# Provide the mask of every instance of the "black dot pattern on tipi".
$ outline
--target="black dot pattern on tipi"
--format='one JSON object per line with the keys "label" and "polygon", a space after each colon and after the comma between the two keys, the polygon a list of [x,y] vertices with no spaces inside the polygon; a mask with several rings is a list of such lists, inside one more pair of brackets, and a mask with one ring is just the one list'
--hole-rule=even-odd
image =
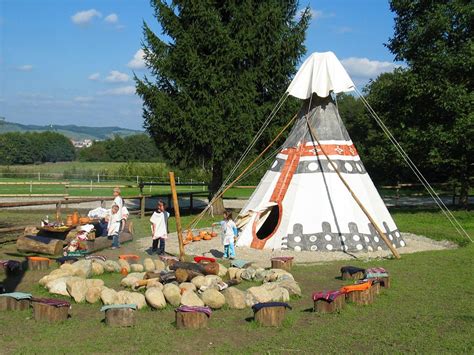
{"label": "black dot pattern on tipi", "polygon": [[[288,249],[296,251],[336,251],[357,252],[364,251],[369,252],[383,250],[387,250],[388,247],[376,231],[372,224],[369,225],[370,234],[361,233],[356,223],[350,222],[348,225],[349,233],[340,233],[331,230],[331,224],[328,222],[322,222],[322,227],[321,231],[312,233],[303,233],[303,225],[298,223],[293,225],[293,232],[283,239],[281,249]],[[390,231],[388,227],[387,223],[383,222],[383,229],[387,237],[395,248],[404,247],[406,244],[401,235],[398,229]]]}

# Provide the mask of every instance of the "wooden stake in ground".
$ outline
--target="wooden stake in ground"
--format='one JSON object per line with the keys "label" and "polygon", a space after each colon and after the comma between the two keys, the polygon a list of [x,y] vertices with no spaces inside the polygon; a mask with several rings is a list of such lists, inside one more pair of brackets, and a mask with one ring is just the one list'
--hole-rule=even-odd
{"label": "wooden stake in ground", "polygon": [[175,181],[174,172],[169,171],[169,175],[170,183],[173,200],[173,203],[176,221],[176,227],[178,236],[179,246],[179,259],[180,261],[184,261],[184,248],[183,241],[181,224],[179,207],[177,194]]}

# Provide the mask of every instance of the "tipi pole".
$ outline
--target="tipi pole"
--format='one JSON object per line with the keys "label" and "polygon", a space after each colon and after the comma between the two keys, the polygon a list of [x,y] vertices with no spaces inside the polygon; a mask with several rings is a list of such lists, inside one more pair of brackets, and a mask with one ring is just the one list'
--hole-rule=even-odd
{"label": "tipi pole", "polygon": [[173,204],[175,215],[177,231],[179,244],[179,259],[182,263],[184,260],[184,248],[183,241],[181,224],[180,213],[177,194],[175,181],[174,172],[170,171],[169,174],[170,183],[172,194],[173,200]]}
{"label": "tipi pole", "polygon": [[[213,197],[208,206],[211,206],[213,202],[217,199],[221,197],[252,167],[270,148],[293,122],[296,119],[297,115],[296,113],[290,120],[275,137],[261,153],[241,172],[232,182],[223,189],[220,193]],[[190,229],[193,224],[200,220],[207,210],[207,207],[197,216],[190,222],[186,229]]]}
{"label": "tipi pole", "polygon": [[[382,239],[386,244],[396,259],[400,259],[400,255],[397,250],[393,246],[385,234],[377,224],[370,214],[356,195],[342,175],[337,168],[337,167],[329,157],[320,143],[317,137],[314,128],[310,124],[308,117],[308,115],[305,115],[306,121],[309,128],[314,139],[331,166],[356,202],[372,224]],[[314,154],[317,154],[316,150]]]}

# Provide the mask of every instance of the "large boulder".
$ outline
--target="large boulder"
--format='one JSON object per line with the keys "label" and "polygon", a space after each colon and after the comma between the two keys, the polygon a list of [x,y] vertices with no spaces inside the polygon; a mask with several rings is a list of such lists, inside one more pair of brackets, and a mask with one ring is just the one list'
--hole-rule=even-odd
{"label": "large boulder", "polygon": [[244,270],[241,274],[241,278],[245,280],[250,281],[255,277],[256,271],[253,267],[249,267],[245,269]]}
{"label": "large boulder", "polygon": [[265,274],[264,281],[265,282],[271,282],[283,280],[294,280],[294,279],[291,273],[287,272],[286,270],[278,269],[271,269]]}
{"label": "large boulder", "polygon": [[245,292],[242,291],[234,287],[230,287],[228,288],[223,290],[222,293],[225,297],[225,301],[229,308],[234,309],[242,309],[246,308],[245,296]]}
{"label": "large boulder", "polygon": [[241,269],[234,267],[230,267],[230,269],[229,267],[227,271],[228,273],[229,279],[232,280],[237,279],[237,272]]}
{"label": "large boulder", "polygon": [[138,273],[132,273],[128,274],[125,278],[123,278],[121,282],[121,286],[127,287],[131,287],[139,280],[143,280],[145,273],[140,273],[136,272]]}
{"label": "large boulder", "polygon": [[218,282],[219,283],[222,282],[222,278],[216,275],[206,275],[205,278],[204,285],[202,285],[208,287],[206,288],[210,288],[217,287]]}
{"label": "large boulder", "polygon": [[66,296],[70,296],[67,290],[66,281],[72,276],[64,276],[66,277],[62,277],[52,280],[45,285],[46,289],[48,289],[49,293],[62,295]]}
{"label": "large boulder", "polygon": [[152,307],[158,309],[162,309],[166,307],[166,300],[164,295],[162,291],[157,287],[152,287],[154,288],[149,288],[145,293],[145,297],[148,304]]}
{"label": "large boulder", "polygon": [[104,281],[100,279],[85,279],[87,288],[98,287],[103,287],[104,285]]}
{"label": "large boulder", "polygon": [[62,264],[61,264],[59,268],[61,270],[68,271],[72,274],[71,275],[74,273],[73,269],[74,271],[74,266],[72,264],[68,263],[64,263]]}
{"label": "large boulder", "polygon": [[119,271],[124,268],[129,274],[131,271],[130,265],[127,260],[119,259],[118,262],[119,267],[120,267]]}
{"label": "large boulder", "polygon": [[268,302],[272,301],[272,296],[270,292],[266,289],[260,286],[261,287],[252,287],[247,290],[246,294],[246,298],[245,298],[247,307],[250,307],[257,303]]}
{"label": "large boulder", "polygon": [[92,264],[92,275],[96,276],[101,275],[104,273],[104,269],[103,265],[95,261],[93,261]]}
{"label": "large boulder", "polygon": [[130,267],[132,273],[135,272],[143,272],[144,270],[144,266],[142,264],[138,264],[136,262],[135,264],[131,264]]}
{"label": "large boulder", "polygon": [[155,264],[151,258],[145,258],[144,263],[143,261],[144,270],[147,272],[156,270],[155,269]]}
{"label": "large boulder", "polygon": [[70,277],[66,282],[66,284],[67,290],[70,295],[77,303],[81,303],[85,301],[85,296],[88,288],[87,285],[86,280],[80,277]]}
{"label": "large boulder", "polygon": [[44,286],[50,282],[56,279],[73,275],[73,271],[68,270],[56,269],[57,270],[53,270],[50,274],[43,277],[39,280],[39,285]]}
{"label": "large boulder", "polygon": [[223,294],[217,290],[213,289],[207,289],[201,294],[201,298],[205,305],[208,306],[213,309],[218,309],[222,307],[225,303],[226,300]]}
{"label": "large boulder", "polygon": [[205,276],[200,276],[202,275],[194,277],[191,281],[196,287],[198,289],[199,289],[206,284],[206,280]]}
{"label": "large boulder", "polygon": [[106,272],[117,272],[117,273],[121,271],[121,267],[120,267],[119,263],[113,260],[106,260],[104,264],[105,264],[104,267]]}
{"label": "large boulder", "polygon": [[180,284],[179,287],[182,293],[183,293],[187,291],[196,291],[196,287],[193,283],[189,282],[184,282]]}
{"label": "large boulder", "polygon": [[92,304],[98,302],[101,297],[101,293],[103,288],[102,286],[98,287],[99,286],[96,286],[88,288],[85,297],[85,299],[87,302]]}
{"label": "large boulder", "polygon": [[118,291],[116,297],[115,304],[135,304],[139,310],[145,307],[146,307],[146,300],[144,295],[140,293],[136,292],[122,291]]}
{"label": "large boulder", "polygon": [[154,288],[160,288],[158,289],[163,290],[164,286],[163,285],[159,280],[158,278],[153,278],[155,279],[149,279],[146,287],[147,289]]}
{"label": "large boulder", "polygon": [[288,290],[284,288],[280,287],[277,287],[270,291],[270,293],[272,298],[271,301],[276,302],[287,302],[290,300],[290,296]]}
{"label": "large boulder", "polygon": [[181,298],[181,304],[187,306],[200,306],[200,307],[204,306],[204,303],[194,291],[188,291],[184,292]]}
{"label": "large boulder", "polygon": [[72,264],[73,268],[74,266],[74,275],[77,276],[84,278],[88,278],[92,276],[92,261],[90,260],[80,260]]}
{"label": "large boulder", "polygon": [[288,291],[290,296],[292,295],[301,296],[302,294],[301,289],[297,282],[293,280],[282,280],[284,281],[279,281],[277,282],[278,286],[284,288]]}
{"label": "large boulder", "polygon": [[155,259],[154,262],[154,269],[156,272],[160,272],[164,270],[165,270],[166,266],[164,262],[160,259]]}
{"label": "large boulder", "polygon": [[257,268],[255,274],[254,279],[252,280],[259,282],[260,282],[264,280],[265,274],[268,272],[263,268]]}
{"label": "large boulder", "polygon": [[219,268],[218,272],[218,276],[222,278],[223,277],[227,274],[228,269],[223,265],[219,263],[218,264]]}
{"label": "large boulder", "polygon": [[110,305],[115,304],[117,296],[117,292],[115,290],[108,288],[104,287],[101,292],[100,297],[104,305]]}
{"label": "large boulder", "polygon": [[169,283],[170,284],[165,284],[163,288],[163,293],[167,302],[176,307],[180,305],[181,303],[181,293],[179,287],[173,284]]}

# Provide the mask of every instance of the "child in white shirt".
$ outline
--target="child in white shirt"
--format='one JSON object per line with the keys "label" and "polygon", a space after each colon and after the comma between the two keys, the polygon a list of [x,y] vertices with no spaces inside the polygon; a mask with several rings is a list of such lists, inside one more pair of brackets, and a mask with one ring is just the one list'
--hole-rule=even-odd
{"label": "child in white shirt", "polygon": [[223,215],[224,219],[221,223],[222,231],[222,242],[224,246],[224,258],[228,258],[233,259],[235,258],[235,252],[234,243],[237,236],[237,228],[235,223],[232,218],[232,212],[229,210],[225,210]]}

